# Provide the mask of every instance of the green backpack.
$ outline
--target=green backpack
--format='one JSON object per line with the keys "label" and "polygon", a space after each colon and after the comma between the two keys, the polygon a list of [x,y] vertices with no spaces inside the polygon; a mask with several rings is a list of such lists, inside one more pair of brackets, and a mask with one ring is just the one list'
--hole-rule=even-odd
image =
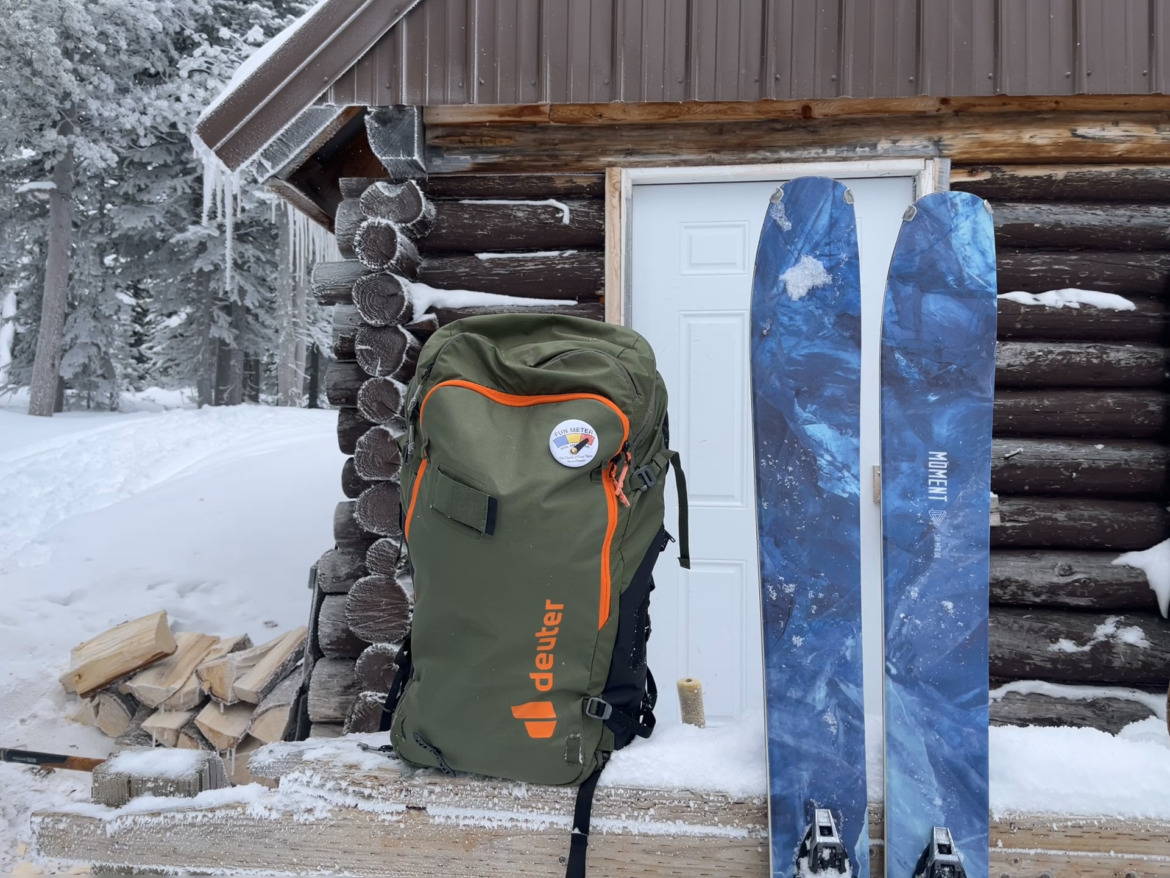
{"label": "green backpack", "polygon": [[583,875],[593,788],[611,752],[652,731],[656,690],[646,665],[652,567],[671,537],[664,528],[664,472],[673,462],[680,503],[680,564],[688,568],[685,479],[667,442],[667,393],[648,343],[631,329],[580,318],[513,313],[461,319],[435,332],[423,348],[409,389],[401,487],[404,535],[414,572],[415,603],[411,634],[400,655],[398,678],[386,704],[393,748],[401,758],[416,765],[543,784],[580,785],[568,875]]}

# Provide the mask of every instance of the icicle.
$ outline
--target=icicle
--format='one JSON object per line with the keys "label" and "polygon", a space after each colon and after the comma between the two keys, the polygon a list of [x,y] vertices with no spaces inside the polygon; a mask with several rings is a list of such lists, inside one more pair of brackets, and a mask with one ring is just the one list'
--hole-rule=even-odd
{"label": "icicle", "polygon": [[211,209],[214,205],[216,213],[215,219],[224,223],[225,243],[225,288],[230,289],[234,286],[233,265],[235,219],[243,215],[243,202],[240,171],[231,171],[214,152],[196,135],[192,133],[191,142],[196,155],[203,165],[203,191],[202,222],[206,227],[212,223]]}
{"label": "icicle", "polygon": [[0,306],[0,387],[6,383],[8,370],[11,362],[12,346],[15,335],[15,326],[12,319],[15,315],[17,304],[15,291],[9,291],[4,297]]}
{"label": "icicle", "polygon": [[335,239],[329,231],[286,202],[286,213],[289,226],[290,250],[290,271],[298,282],[307,282],[314,263],[324,261],[337,261],[342,258],[337,248]]}

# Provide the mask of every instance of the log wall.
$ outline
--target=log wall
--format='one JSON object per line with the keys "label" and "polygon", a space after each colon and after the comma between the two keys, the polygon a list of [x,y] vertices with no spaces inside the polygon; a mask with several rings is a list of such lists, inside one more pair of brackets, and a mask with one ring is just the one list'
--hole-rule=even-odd
{"label": "log wall", "polygon": [[[1000,496],[1000,524],[992,532],[991,679],[997,683],[1027,677],[1062,683],[1086,682],[1164,691],[1170,672],[1160,661],[1167,625],[1141,572],[1110,563],[1120,552],[1146,548],[1170,536],[1167,363],[1170,340],[1170,169],[1144,165],[974,167],[955,165],[951,186],[988,198],[995,208],[1000,290],[1035,293],[1076,286],[1122,296],[1132,308],[1056,307],[1000,300],[992,487]],[[321,303],[337,305],[327,394],[339,412],[338,445],[347,455],[335,528],[336,548],[322,558],[314,600],[312,650],[327,663],[316,674],[308,661],[305,729],[365,729],[376,720],[371,682],[386,675],[348,671],[386,662],[409,618],[412,586],[402,571],[397,523],[397,460],[393,438],[420,344],[440,325],[489,309],[446,302],[416,308],[417,285],[560,301],[546,309],[601,319],[605,240],[602,168],[611,164],[673,164],[800,159],[802,151],[769,140],[771,152],[741,157],[722,148],[728,132],[703,126],[703,136],[688,144],[686,126],[610,126],[541,132],[470,124],[434,128],[428,135],[429,179],[344,179],[336,232],[344,262],[318,265],[313,287]],[[1111,704],[1016,696],[995,701],[992,717],[1002,722],[1066,721],[1112,729],[1119,713]],[[1113,630],[1138,632],[1152,646],[1145,651],[1109,634]],[[352,708],[339,720],[339,698],[320,690],[326,685],[344,690]],[[1057,152],[1018,157],[1020,161],[1056,160]],[[1070,160],[1103,160],[1080,149]],[[831,158],[848,158],[850,149],[833,147]]]}
{"label": "log wall", "polygon": [[[1148,548],[1170,536],[1170,515],[1166,509],[1170,463],[1167,396],[1168,300],[1170,296],[1170,168],[1069,167],[955,167],[951,187],[986,197],[995,209],[1000,292],[1022,291],[1035,294],[1070,287],[1113,293],[1129,301],[1130,309],[1054,307],[1000,299],[992,488],[999,494],[1002,525],[992,528],[990,670],[995,683],[1024,679],[1165,691],[1170,674],[1166,653],[1170,624],[1159,615],[1156,597],[1140,570],[1111,563],[1123,551]],[[1115,732],[1123,723],[1151,715],[1148,707],[1124,697],[1068,701],[1044,695],[1010,695],[992,704],[994,722],[1087,725]]]}
{"label": "log wall", "polygon": [[[333,548],[324,553],[314,568],[305,698],[298,724],[301,736],[377,730],[381,703],[393,677],[393,658],[408,627],[414,593],[401,542],[398,483],[402,463],[395,440],[403,430],[402,411],[421,345],[438,327],[467,316],[526,308],[603,319],[604,215],[602,175],[434,176],[430,181],[344,178],[335,231],[343,262],[318,264],[313,271],[313,291],[322,304],[334,304],[333,357],[326,376],[327,397],[338,409],[338,447],[347,457],[340,476],[345,500],[336,506]],[[489,306],[461,299],[435,299],[433,290],[462,290],[545,301],[549,304],[495,302]]]}

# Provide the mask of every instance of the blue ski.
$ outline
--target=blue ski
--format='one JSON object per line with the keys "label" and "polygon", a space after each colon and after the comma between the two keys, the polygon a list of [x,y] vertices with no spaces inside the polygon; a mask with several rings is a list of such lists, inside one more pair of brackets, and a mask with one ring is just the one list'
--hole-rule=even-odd
{"label": "blue ski", "polygon": [[760,236],[754,271],[751,322],[751,355],[767,730],[772,876],[790,878],[799,872],[869,877],[861,631],[859,473],[860,287],[857,236],[852,198],[845,186],[830,179],[809,177],[788,182],[772,197]]}
{"label": "blue ski", "polygon": [[974,195],[956,192],[925,195],[906,213],[890,265],[883,316],[881,367],[882,516],[884,587],[886,780],[886,874],[892,878],[944,876],[982,878],[988,875],[988,610],[990,463],[996,328],[996,291],[993,225],[988,206]]}

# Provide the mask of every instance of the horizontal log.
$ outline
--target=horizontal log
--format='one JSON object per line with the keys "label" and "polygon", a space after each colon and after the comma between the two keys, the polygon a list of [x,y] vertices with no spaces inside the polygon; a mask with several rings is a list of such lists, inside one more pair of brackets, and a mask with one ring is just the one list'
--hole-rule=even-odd
{"label": "horizontal log", "polygon": [[423,343],[438,330],[439,326],[438,321],[434,314],[423,314],[416,319],[409,323],[403,324],[403,328],[413,335]]}
{"label": "horizontal log", "polygon": [[1115,551],[1145,550],[1170,536],[1170,515],[1163,503],[1150,501],[1069,499],[1046,497],[1002,497],[999,502],[1001,525],[991,528],[991,547],[996,548],[1040,548]]}
{"label": "horizontal log", "polygon": [[403,571],[406,564],[406,547],[400,535],[380,538],[369,547],[366,554],[366,564],[370,574],[379,574],[389,576],[397,576]]}
{"label": "horizontal log", "polygon": [[397,538],[400,533],[401,510],[399,504],[399,489],[397,483],[383,481],[375,483],[357,499],[354,516],[364,530],[377,535]]}
{"label": "horizontal log", "polygon": [[604,173],[569,175],[541,174],[440,175],[432,173],[422,184],[425,193],[432,198],[498,198],[603,197],[605,184]]}
{"label": "horizontal log", "polygon": [[383,714],[383,709],[386,698],[386,694],[382,692],[363,691],[358,694],[351,706],[343,727],[344,734],[365,733],[374,733],[380,731]]}
{"label": "horizontal log", "polygon": [[392,274],[378,273],[361,278],[354,284],[352,295],[355,306],[364,322],[373,326],[390,326],[410,321],[412,306],[409,282],[406,278]]}
{"label": "horizontal log", "polygon": [[459,319],[487,314],[522,313],[554,314],[602,321],[606,318],[604,304],[600,301],[583,301],[565,305],[531,306],[494,306],[451,308],[436,308],[434,312],[441,327]]}
{"label": "horizontal log", "polygon": [[357,409],[345,407],[338,409],[338,445],[341,452],[346,455],[353,455],[356,449],[358,439],[367,431],[376,425],[365,419]]}
{"label": "horizontal log", "polygon": [[[325,380],[326,398],[331,405],[352,408],[356,406],[358,395],[361,387],[370,377],[354,360],[334,360],[326,366]],[[350,336],[351,341],[357,334]]]}
{"label": "horizontal log", "polygon": [[340,547],[356,547],[365,551],[379,536],[363,529],[356,519],[357,500],[339,502],[335,508],[333,523],[333,535],[336,545]]}
{"label": "horizontal log", "polygon": [[317,562],[316,587],[326,595],[343,594],[349,591],[355,581],[368,573],[365,562],[366,552],[362,547],[349,546],[339,547],[324,552]]}
{"label": "horizontal log", "polygon": [[1052,307],[1044,305],[1024,304],[1001,297],[998,302],[997,334],[1000,340],[1068,340],[1167,343],[1170,326],[1170,310],[1164,300],[1147,297],[1132,297],[1128,300],[1136,306],[1133,311],[1083,305],[1079,307]]}
{"label": "horizontal log", "polygon": [[1115,251],[1170,250],[1170,205],[1153,203],[1025,202],[997,202],[994,206],[995,241],[998,248],[1033,248],[1109,250]]}
{"label": "horizontal log", "polygon": [[[969,164],[1126,162],[1164,162],[1170,158],[1170,145],[1166,144],[1164,110],[1117,113],[1098,111],[1060,113],[1008,112],[993,117],[935,114],[818,119],[789,118],[739,122],[678,122],[666,128],[657,124],[585,125],[518,124],[486,128],[475,125],[429,125],[426,132],[428,169],[431,174],[511,172],[597,173],[611,166],[650,166],[752,164],[818,159],[871,158],[879,147],[882,158],[938,156]],[[677,117],[677,103],[668,108]]]}
{"label": "horizontal log", "polygon": [[1000,494],[1032,494],[1160,498],[1170,489],[1170,448],[1161,443],[1112,440],[1108,442],[1077,440],[1011,439],[999,438],[993,441],[992,460],[992,490]]}
{"label": "horizontal log", "polygon": [[1131,723],[1147,719],[1155,715],[1151,709],[1138,701],[1117,697],[1104,697],[1080,700],[1061,698],[1043,694],[1010,692],[990,702],[990,723],[995,726],[1009,725],[1051,727],[1077,727],[1092,728],[1115,735]]}
{"label": "horizontal log", "polygon": [[1157,387],[1165,383],[1169,351],[1165,347],[1146,344],[1115,344],[1080,342],[1002,342],[997,347],[995,383],[997,387]]}
{"label": "horizontal log", "polygon": [[366,189],[378,182],[389,182],[387,178],[379,177],[341,177],[338,181],[338,185],[343,199],[359,199]]}
{"label": "horizontal log", "polygon": [[390,377],[374,377],[367,380],[359,388],[356,401],[358,409],[367,420],[382,424],[392,421],[402,412],[406,393],[406,384]]}
{"label": "horizontal log", "polygon": [[605,211],[602,199],[550,199],[525,200],[485,199],[447,200],[434,202],[434,221],[429,233],[418,242],[423,255],[449,251],[477,252],[484,251],[546,250],[572,248],[599,248],[604,246]]}
{"label": "horizontal log", "polygon": [[352,302],[334,305],[333,312],[331,350],[334,358],[338,360],[353,361],[355,356],[354,342],[358,328],[362,325],[363,319],[357,307]]}
{"label": "horizontal log", "polygon": [[413,604],[410,592],[401,578],[372,575],[363,578],[356,583],[347,596],[346,617],[349,627],[360,637],[370,643],[388,643],[401,642],[409,630]]}
{"label": "horizontal log", "polygon": [[1142,570],[1112,563],[1119,555],[1114,552],[1102,552],[1035,550],[995,550],[990,554],[990,599],[992,604],[1090,610],[1106,612],[1139,610],[1154,613],[1157,609],[1157,599]]}
{"label": "horizontal log", "polygon": [[347,594],[328,594],[323,597],[317,623],[317,641],[323,656],[333,658],[349,658],[356,659],[368,645],[351,630],[346,617]]}
{"label": "horizontal log", "polygon": [[357,231],[364,218],[358,199],[354,198],[342,199],[336,210],[334,218],[334,236],[339,253],[348,260],[356,257],[353,245]]}
{"label": "horizontal log", "polygon": [[410,180],[402,183],[379,182],[372,185],[361,195],[360,208],[364,216],[371,219],[379,219],[396,224],[408,238],[416,241],[428,234],[434,220],[435,212],[434,206],[423,194],[416,181]]}
{"label": "horizontal log", "polygon": [[312,723],[343,723],[349,708],[359,691],[354,670],[355,659],[322,657],[313,666],[308,688],[307,701],[308,715]]}
{"label": "horizontal log", "polygon": [[356,361],[367,374],[378,377],[390,377],[400,380],[409,380],[413,375],[421,346],[417,338],[398,326],[377,327],[365,326],[358,329],[355,340]]}
{"label": "horizontal log", "polygon": [[331,305],[346,303],[352,304],[352,289],[355,282],[370,271],[355,260],[346,260],[337,262],[318,262],[312,267],[310,283],[313,295],[320,304]]}
{"label": "horizontal log", "polygon": [[1135,613],[1110,615],[1049,609],[1044,610],[997,607],[992,610],[989,625],[990,673],[996,677],[1130,686],[1165,687],[1170,661],[1170,626],[1159,615]]}
{"label": "horizontal log", "polygon": [[375,426],[359,438],[354,454],[355,468],[361,477],[370,481],[398,481],[401,469],[401,454],[395,437],[401,435],[403,431],[391,429],[385,426]]}
{"label": "horizontal log", "polygon": [[1120,252],[1112,250],[1082,250],[1078,251],[1002,248],[997,251],[998,286],[1003,291],[1021,290],[1032,292],[1066,288],[1084,288],[1124,295],[1165,295],[1170,287],[1170,253],[1161,251],[1141,252]]}
{"label": "horizontal log", "polygon": [[398,667],[395,662],[398,651],[401,647],[401,643],[375,643],[368,646],[356,660],[355,670],[359,683],[364,691],[389,692]]}
{"label": "horizontal log", "polygon": [[604,250],[596,249],[560,253],[556,255],[525,254],[510,257],[482,259],[472,254],[456,254],[429,256],[424,260],[419,273],[420,281],[436,288],[470,290],[522,297],[577,300],[599,297],[604,287]]}
{"label": "horizontal log", "polygon": [[341,476],[342,491],[345,497],[356,500],[364,490],[373,484],[362,479],[357,473],[353,457],[347,457],[343,465]]}
{"label": "horizontal log", "polygon": [[993,428],[996,436],[1057,436],[1151,438],[1164,436],[1170,428],[1170,397],[1159,391],[1098,390],[1094,391],[1067,390],[1025,391],[996,388]]}
{"label": "horizontal log", "polygon": [[363,266],[372,271],[390,272],[410,277],[416,276],[420,260],[417,247],[397,224],[388,221],[365,219],[354,236],[353,249],[356,257]]}
{"label": "horizontal log", "polygon": [[1107,201],[1170,201],[1170,168],[1146,165],[1121,166],[1115,165],[1058,165],[976,166],[952,168],[950,185],[953,190],[970,192],[995,202],[1013,200]]}

